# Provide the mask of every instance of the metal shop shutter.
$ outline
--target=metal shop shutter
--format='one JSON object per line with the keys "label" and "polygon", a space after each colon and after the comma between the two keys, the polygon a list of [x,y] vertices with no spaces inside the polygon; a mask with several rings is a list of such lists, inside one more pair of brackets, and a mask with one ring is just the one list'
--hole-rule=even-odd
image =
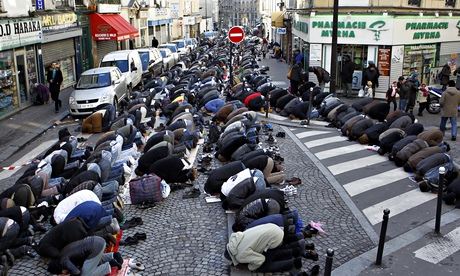
{"label": "metal shop shutter", "polygon": [[97,59],[95,59],[95,65],[96,67],[99,66],[99,63],[105,55],[113,51],[116,51],[117,49],[117,42],[114,40],[109,40],[105,41],[97,41]]}
{"label": "metal shop shutter", "polygon": [[[440,55],[442,56],[445,55],[456,54],[460,53],[460,42],[448,42],[446,43],[441,43],[440,51]],[[439,65],[442,66],[442,65],[443,64]]]}
{"label": "metal shop shutter", "polygon": [[70,57],[75,56],[75,51],[74,42],[72,38],[48,43],[42,45],[42,56],[45,67],[46,66],[55,61],[62,60]]}

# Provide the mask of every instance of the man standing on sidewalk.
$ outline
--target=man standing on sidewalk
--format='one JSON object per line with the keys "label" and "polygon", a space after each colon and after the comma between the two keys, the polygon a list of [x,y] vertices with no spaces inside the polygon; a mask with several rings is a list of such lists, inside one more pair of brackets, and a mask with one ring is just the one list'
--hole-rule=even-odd
{"label": "man standing on sidewalk", "polygon": [[448,87],[443,93],[440,102],[442,109],[442,114],[440,126],[440,130],[444,133],[446,129],[446,123],[449,118],[451,125],[451,140],[456,142],[457,130],[457,125],[458,107],[460,104],[460,92],[456,89],[455,85],[455,81],[451,80],[448,83]]}
{"label": "man standing on sidewalk", "polygon": [[55,104],[55,113],[59,113],[59,109],[62,105],[61,99],[60,101],[59,99],[59,94],[61,85],[63,81],[63,76],[58,64],[54,62],[53,62],[49,71],[48,70],[47,80],[49,84],[49,89],[51,93],[51,97],[53,100]]}
{"label": "man standing on sidewalk", "polygon": [[344,63],[343,64],[341,72],[342,82],[344,86],[345,90],[344,93],[347,98],[352,95],[352,85],[353,75],[355,68],[355,63],[351,61],[351,58],[347,55],[346,54],[343,58]]}

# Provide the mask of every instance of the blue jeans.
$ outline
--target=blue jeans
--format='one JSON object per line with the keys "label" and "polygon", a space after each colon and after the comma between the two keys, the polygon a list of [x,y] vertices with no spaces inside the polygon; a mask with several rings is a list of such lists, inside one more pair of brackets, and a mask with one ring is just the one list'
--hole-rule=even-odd
{"label": "blue jeans", "polygon": [[441,117],[440,130],[444,133],[446,129],[446,124],[448,119],[450,120],[451,126],[451,133],[452,137],[456,137],[457,135],[457,117]]}
{"label": "blue jeans", "polygon": [[401,99],[400,97],[399,106],[399,110],[404,111],[405,111],[407,104],[407,99]]}

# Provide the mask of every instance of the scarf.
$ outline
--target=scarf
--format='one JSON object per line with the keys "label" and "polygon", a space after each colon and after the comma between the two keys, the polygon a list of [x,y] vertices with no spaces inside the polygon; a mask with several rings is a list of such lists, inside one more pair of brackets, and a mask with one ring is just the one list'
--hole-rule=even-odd
{"label": "scarf", "polygon": [[395,97],[396,95],[396,87],[393,86],[392,89],[391,97]]}

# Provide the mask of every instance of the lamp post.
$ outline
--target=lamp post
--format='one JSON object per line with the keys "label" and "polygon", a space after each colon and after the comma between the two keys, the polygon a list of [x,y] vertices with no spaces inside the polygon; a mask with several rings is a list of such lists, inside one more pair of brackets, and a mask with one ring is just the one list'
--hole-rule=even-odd
{"label": "lamp post", "polygon": [[331,62],[330,71],[330,91],[335,97],[336,93],[336,82],[337,60],[337,52],[338,20],[338,12],[339,0],[334,0],[333,14],[332,37]]}

